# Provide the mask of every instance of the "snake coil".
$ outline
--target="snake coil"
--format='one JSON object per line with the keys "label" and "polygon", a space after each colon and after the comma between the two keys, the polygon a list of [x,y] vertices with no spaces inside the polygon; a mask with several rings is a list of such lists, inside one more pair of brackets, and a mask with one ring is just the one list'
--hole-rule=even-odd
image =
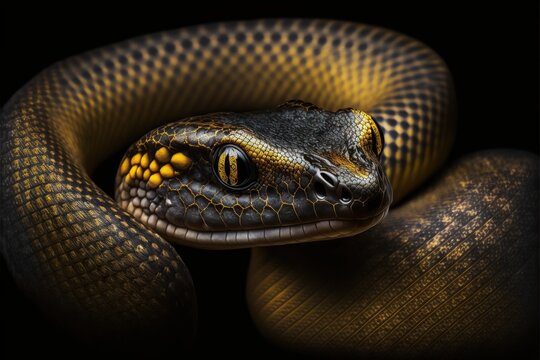
{"label": "snake coil", "polygon": [[[13,96],[3,109],[0,122],[1,252],[18,285],[52,318],[60,319],[69,330],[94,341],[136,341],[154,336],[162,340],[190,342],[196,323],[196,298],[190,274],[174,247],[123,210],[92,181],[89,175],[100,162],[154,127],[185,117],[218,111],[245,111],[270,108],[291,99],[301,99],[330,110],[353,107],[368,112],[383,129],[385,145],[381,159],[398,201],[417,188],[442,165],[452,145],[455,122],[452,82],[445,64],[433,51],[411,38],[386,29],[339,21],[283,19],[210,24],[150,35],[95,50],[58,63],[43,71]],[[509,333],[519,336],[532,294],[527,291],[536,280],[531,272],[537,260],[531,253],[536,247],[534,210],[525,198],[538,196],[530,175],[538,164],[528,155],[516,153],[489,153],[465,160],[424,194],[391,213],[388,220],[359,239],[303,246],[255,249],[248,279],[248,302],[258,328],[273,341],[298,351],[331,352],[358,355],[410,355],[430,348],[435,354],[489,342]]]}

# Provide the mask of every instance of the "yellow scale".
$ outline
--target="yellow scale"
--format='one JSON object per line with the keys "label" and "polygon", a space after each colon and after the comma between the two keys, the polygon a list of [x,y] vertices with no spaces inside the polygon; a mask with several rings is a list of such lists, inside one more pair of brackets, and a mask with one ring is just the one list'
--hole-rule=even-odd
{"label": "yellow scale", "polygon": [[151,162],[149,153],[136,153],[130,158],[125,158],[122,163],[120,169],[120,174],[125,177],[124,181],[129,184],[133,179],[137,179],[147,181],[147,186],[151,188],[156,188],[161,184],[164,178],[170,178],[176,175],[180,172],[188,168],[192,163],[191,159],[181,152],[174,153],[172,156],[166,147],[162,147],[154,153],[154,158]]}

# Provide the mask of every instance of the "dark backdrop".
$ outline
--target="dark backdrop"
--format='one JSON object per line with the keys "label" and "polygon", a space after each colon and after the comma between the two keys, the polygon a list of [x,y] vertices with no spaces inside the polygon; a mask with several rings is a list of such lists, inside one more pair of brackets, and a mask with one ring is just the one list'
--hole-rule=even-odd
{"label": "dark backdrop", "polygon": [[[538,98],[538,4],[531,3],[528,7],[456,4],[452,2],[433,2],[422,5],[406,1],[396,4],[360,1],[354,6],[334,2],[323,5],[305,4],[241,5],[228,3],[220,6],[206,4],[188,8],[180,4],[151,7],[133,2],[126,8],[118,9],[89,2],[57,7],[29,4],[26,8],[2,5],[1,78],[0,103],[5,103],[14,92],[43,68],[63,58],[107,44],[143,34],[212,21],[274,17],[312,17],[342,19],[369,23],[394,29],[419,39],[437,51],[446,61],[454,77],[459,107],[459,124],[456,142],[450,161],[480,148],[516,148],[538,153],[539,133]],[[249,255],[249,250],[220,252],[180,249],[181,253],[193,276],[199,299],[199,339],[193,351],[201,356],[218,350],[221,355],[261,355],[266,358],[284,354],[261,338],[253,326],[246,308],[244,287]],[[35,308],[19,293],[2,265],[0,281],[2,291],[0,312],[2,332],[0,348],[2,353],[53,352],[61,341]],[[113,181],[112,172],[118,159],[112,159],[100,168],[95,179],[109,192]]]}

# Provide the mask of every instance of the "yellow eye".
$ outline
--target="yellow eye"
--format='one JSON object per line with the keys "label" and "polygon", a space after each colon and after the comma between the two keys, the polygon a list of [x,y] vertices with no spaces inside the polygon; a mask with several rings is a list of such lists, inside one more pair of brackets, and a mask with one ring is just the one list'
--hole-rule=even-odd
{"label": "yellow eye", "polygon": [[216,150],[213,157],[213,170],[214,174],[221,184],[228,188],[235,190],[242,190],[247,188],[255,182],[257,174],[256,168],[252,161],[242,149],[235,145],[230,144],[226,144]]}

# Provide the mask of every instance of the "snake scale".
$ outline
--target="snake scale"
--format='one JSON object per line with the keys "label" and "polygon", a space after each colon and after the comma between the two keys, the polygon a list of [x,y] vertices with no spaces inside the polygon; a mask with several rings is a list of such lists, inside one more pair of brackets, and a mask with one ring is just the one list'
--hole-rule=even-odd
{"label": "snake scale", "polygon": [[[299,353],[394,356],[455,354],[465,349],[496,349],[529,331],[535,301],[537,161],[533,155],[512,151],[483,152],[460,161],[415,197],[399,203],[441,167],[451,148],[455,130],[454,96],[450,75],[442,59],[426,46],[404,35],[374,26],[327,20],[278,19],[203,25],[145,36],[92,51],[55,64],[31,80],[3,107],[0,125],[1,251],[16,282],[48,315],[78,337],[97,343],[132,343],[157,337],[161,343],[190,343],[196,326],[196,296],[190,274],[172,243],[209,248],[253,247],[246,294],[251,314],[260,332],[273,342]],[[104,193],[89,177],[96,165],[139,138],[127,151],[117,174],[117,203]],[[392,198],[400,205],[379,225],[362,234],[385,217]],[[327,242],[290,245],[290,243],[345,237]]]}

